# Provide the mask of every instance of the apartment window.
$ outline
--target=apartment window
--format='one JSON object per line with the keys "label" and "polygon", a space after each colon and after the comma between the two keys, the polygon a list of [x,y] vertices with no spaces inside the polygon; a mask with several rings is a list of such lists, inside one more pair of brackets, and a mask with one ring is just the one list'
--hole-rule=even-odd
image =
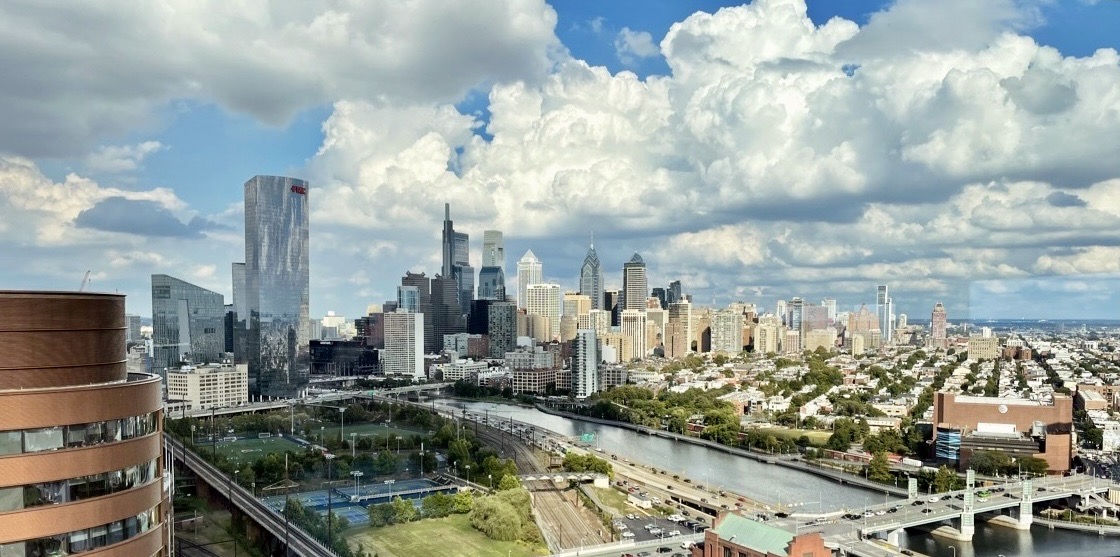
{"label": "apartment window", "polygon": [[22,452],[22,431],[7,431],[3,432],[0,432],[0,455],[18,454]]}
{"label": "apartment window", "polygon": [[63,428],[59,427],[52,427],[40,429],[24,431],[24,452],[36,452],[59,449],[63,447]]}

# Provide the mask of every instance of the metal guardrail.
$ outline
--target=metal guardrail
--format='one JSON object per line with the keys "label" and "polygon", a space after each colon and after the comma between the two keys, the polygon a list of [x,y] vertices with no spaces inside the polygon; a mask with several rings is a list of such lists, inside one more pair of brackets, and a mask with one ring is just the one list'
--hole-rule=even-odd
{"label": "metal guardrail", "polygon": [[304,557],[331,557],[337,554],[295,525],[285,521],[284,517],[248,492],[211,464],[187,448],[180,442],[165,433],[164,442],[167,450],[174,455],[201,480],[211,485],[217,492],[226,494],[231,500],[231,504],[240,509],[243,513],[280,540],[289,540],[289,549],[292,554]]}

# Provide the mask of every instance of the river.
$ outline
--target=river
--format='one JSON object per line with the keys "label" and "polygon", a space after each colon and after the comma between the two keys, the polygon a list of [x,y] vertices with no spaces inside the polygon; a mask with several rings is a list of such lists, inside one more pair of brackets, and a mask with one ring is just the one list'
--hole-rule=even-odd
{"label": "river", "polygon": [[[620,427],[591,423],[543,413],[536,409],[502,404],[444,399],[436,399],[433,403],[442,408],[461,409],[531,424],[566,436],[595,435],[595,445],[611,452],[633,455],[633,459],[678,473],[697,481],[738,492],[758,500],[796,506],[803,512],[824,512],[843,508],[858,509],[864,505],[884,502],[884,495],[840,484],[812,475],[732,455],[697,445],[642,434]],[[1075,555],[1079,557],[1120,557],[1120,538],[1102,538],[1092,535],[1035,526],[1028,533],[978,522],[972,543],[953,542],[917,531],[908,531],[901,540],[902,546],[929,555],[950,557],[1043,556]]]}

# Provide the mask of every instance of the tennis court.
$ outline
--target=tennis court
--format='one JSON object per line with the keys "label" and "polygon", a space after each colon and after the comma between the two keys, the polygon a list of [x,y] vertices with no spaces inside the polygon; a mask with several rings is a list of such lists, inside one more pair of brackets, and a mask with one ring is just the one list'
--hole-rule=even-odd
{"label": "tennis court", "polygon": [[[355,526],[368,524],[368,510],[364,507],[359,505],[333,506],[331,511],[338,516],[345,518],[351,526]],[[327,509],[322,509],[318,512],[325,516]]]}

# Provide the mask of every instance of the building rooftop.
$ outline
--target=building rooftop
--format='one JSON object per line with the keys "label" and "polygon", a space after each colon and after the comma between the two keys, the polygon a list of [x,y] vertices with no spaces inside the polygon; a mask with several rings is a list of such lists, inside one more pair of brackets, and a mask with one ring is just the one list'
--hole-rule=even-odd
{"label": "building rooftop", "polygon": [[768,554],[787,557],[787,548],[795,536],[794,533],[756,521],[746,518],[734,513],[727,513],[715,528],[715,532],[721,539]]}

